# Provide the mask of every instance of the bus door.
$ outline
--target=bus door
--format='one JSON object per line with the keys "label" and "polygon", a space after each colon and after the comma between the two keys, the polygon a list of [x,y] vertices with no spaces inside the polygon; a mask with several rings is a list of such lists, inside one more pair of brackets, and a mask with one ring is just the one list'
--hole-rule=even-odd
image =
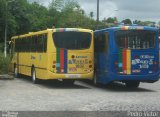
{"label": "bus door", "polygon": [[109,66],[107,65],[109,65],[108,52],[109,39],[109,35],[108,32],[104,32],[104,33],[98,35],[95,39],[95,57],[96,55],[95,59],[96,57],[95,64],[95,69],[97,73],[96,75],[100,77],[102,76],[106,76],[108,74],[108,70]]}

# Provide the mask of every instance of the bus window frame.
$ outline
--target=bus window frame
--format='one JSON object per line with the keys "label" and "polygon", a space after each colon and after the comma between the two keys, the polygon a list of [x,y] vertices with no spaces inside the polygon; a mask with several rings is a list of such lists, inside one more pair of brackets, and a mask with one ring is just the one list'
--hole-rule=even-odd
{"label": "bus window frame", "polygon": [[[76,32],[85,33],[89,33],[90,35],[90,43],[88,48],[78,49],[73,49],[63,48],[67,50],[75,51],[78,50],[76,51],[81,50],[87,50],[91,48],[92,42],[94,40],[91,32],[85,32],[81,31],[77,31]],[[54,33],[56,33],[58,32],[54,32],[52,33],[52,37],[53,43],[55,48],[59,48],[57,47],[56,46],[54,39],[54,35],[53,37]],[[75,31],[65,31],[68,32],[75,32]],[[64,32],[59,32],[59,33],[63,33]]]}
{"label": "bus window frame", "polygon": [[[154,44],[154,46],[149,48],[126,48],[120,47],[117,45],[116,38],[116,32],[119,31],[134,31],[132,30],[115,30],[114,33],[113,32],[115,46],[119,49],[124,49],[137,50],[142,50],[151,49],[155,49],[156,47],[156,43],[157,39],[156,41],[157,35],[157,31],[155,30],[149,30],[143,29],[145,30],[139,30],[142,31],[151,31],[155,33]],[[135,31],[136,31],[136,30],[135,29]]]}
{"label": "bus window frame", "polygon": [[[42,33],[44,34],[39,34],[31,35],[23,37],[19,37],[14,39],[15,41],[15,45],[14,43],[15,47],[13,48],[15,48],[15,52],[19,53],[17,52],[30,53],[34,52],[41,53],[46,53],[47,51],[47,45],[48,37],[47,33]],[[41,41],[42,43],[40,44],[39,42]],[[27,42],[29,43],[24,43]]]}
{"label": "bus window frame", "polygon": [[[105,41],[106,42],[102,43],[103,41],[103,39],[101,43],[100,41],[98,45],[97,43],[97,46],[100,46],[98,47],[103,46],[105,46],[103,48],[99,48],[96,50],[97,47],[95,46],[95,52],[102,53],[108,53],[109,47],[109,32],[105,31],[107,32],[105,32],[98,34],[98,36],[94,38],[99,38],[105,39]],[[95,39],[95,45],[96,45],[96,40],[97,42],[98,43],[98,39]],[[103,37],[104,35],[104,38]],[[107,37],[108,37],[108,38],[107,39]],[[107,44],[107,42],[108,42],[108,43]]]}

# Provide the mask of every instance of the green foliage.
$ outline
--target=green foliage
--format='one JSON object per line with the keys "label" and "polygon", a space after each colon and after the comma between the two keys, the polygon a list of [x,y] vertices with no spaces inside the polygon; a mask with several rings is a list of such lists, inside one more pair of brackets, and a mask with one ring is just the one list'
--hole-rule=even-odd
{"label": "green foliage", "polygon": [[51,4],[49,5],[49,9],[51,9],[57,11],[61,11],[63,9],[64,5],[64,0],[52,0]]}
{"label": "green foliage", "polygon": [[103,18],[105,19],[101,21],[103,22],[110,23],[112,23],[118,22],[118,21],[116,17],[111,18],[113,17],[109,17],[108,19]]}
{"label": "green foliage", "polygon": [[0,74],[4,74],[9,72],[9,70],[10,58],[8,57],[5,58],[3,53],[0,53]]}
{"label": "green foliage", "polygon": [[[93,11],[90,17],[85,14],[84,10],[80,7],[78,3],[73,0],[52,0],[48,8],[45,7],[41,5],[36,2],[30,3],[26,0],[0,0],[0,43],[4,42],[4,31],[6,27],[6,23],[7,25],[7,41],[9,41],[11,37],[11,36],[18,35],[34,31],[43,30],[48,28],[52,28],[53,23],[54,24],[58,27],[75,27],[88,28],[92,28],[96,25],[96,21],[92,19],[93,15]],[[0,49],[2,52],[3,47],[1,47]]]}
{"label": "green foliage", "polygon": [[127,25],[131,25],[132,23],[132,21],[130,19],[126,19],[122,21],[123,23]]}
{"label": "green foliage", "polygon": [[35,2],[33,3],[32,4],[28,6],[28,11],[26,15],[26,19],[30,19],[28,21],[30,27],[27,28],[30,29],[26,32],[32,31],[35,31],[42,30],[47,28],[47,24],[49,19],[48,18],[48,11],[45,7],[38,4],[38,3]]}
{"label": "green foliage", "polygon": [[4,24],[5,20],[5,15],[3,11],[5,11],[5,1],[4,0],[0,0],[0,43],[3,42],[3,38],[2,38],[4,34],[4,27],[5,25],[4,26],[5,22]]}
{"label": "green foliage", "polygon": [[[0,43],[4,43],[4,34],[7,23],[7,41],[9,41],[11,37],[11,36],[18,35],[34,31],[43,30],[48,28],[52,28],[53,23],[57,27],[72,27],[83,28],[87,28],[95,30],[96,29],[105,28],[116,25],[118,21],[116,17],[105,19],[99,22],[95,22],[97,21],[93,19],[95,13],[91,11],[89,14],[86,14],[82,8],[80,6],[75,0],[52,0],[47,9],[46,7],[45,7],[36,2],[30,3],[26,0],[0,0]],[[148,21],[144,22],[140,21],[135,21],[136,24],[143,25],[154,25],[154,22],[150,22]],[[130,19],[126,19],[122,21],[126,24],[132,24],[131,20]],[[0,46],[0,51],[3,51],[3,46]]]}
{"label": "green foliage", "polygon": [[132,22],[135,24],[145,26],[155,26],[155,22],[147,21],[142,21],[136,20]]}
{"label": "green foliage", "polygon": [[95,12],[90,12],[90,14],[89,14],[91,19],[93,19],[94,13]]}
{"label": "green foliage", "polygon": [[4,43],[0,43],[0,53],[2,53],[4,49]]}

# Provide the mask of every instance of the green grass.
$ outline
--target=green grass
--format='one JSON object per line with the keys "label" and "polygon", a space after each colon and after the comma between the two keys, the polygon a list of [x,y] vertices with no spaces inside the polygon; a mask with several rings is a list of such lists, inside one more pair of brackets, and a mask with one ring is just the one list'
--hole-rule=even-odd
{"label": "green grass", "polygon": [[5,74],[9,72],[9,70],[10,58],[8,57],[5,58],[3,53],[0,53],[0,74]]}

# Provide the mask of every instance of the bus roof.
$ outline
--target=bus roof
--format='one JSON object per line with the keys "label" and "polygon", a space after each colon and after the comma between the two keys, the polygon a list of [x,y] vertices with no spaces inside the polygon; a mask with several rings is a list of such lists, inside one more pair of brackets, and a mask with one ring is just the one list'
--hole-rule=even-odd
{"label": "bus roof", "polygon": [[52,32],[63,32],[72,31],[76,31],[79,32],[77,31],[88,32],[93,32],[93,31],[89,29],[77,28],[56,28],[52,30],[54,31]]}
{"label": "bus roof", "polygon": [[78,31],[87,32],[93,32],[93,31],[89,29],[77,28],[56,28],[54,29],[48,29],[40,31],[34,32],[30,32],[26,34],[15,36],[12,37],[12,39],[13,39],[21,37],[25,37],[29,36],[42,34],[47,33],[50,31],[55,32],[62,32],[71,31],[75,31],[80,32]]}
{"label": "bus roof", "polygon": [[158,28],[154,27],[146,26],[119,26],[115,27],[112,27],[99,30],[94,31],[95,33],[108,31],[112,30],[116,31],[117,30],[147,30],[158,31]]}
{"label": "bus roof", "polygon": [[48,29],[44,30],[35,32],[31,32],[24,34],[16,36],[13,36],[12,39],[21,37],[25,37],[35,35],[47,33],[47,32],[53,30],[51,29]]}

